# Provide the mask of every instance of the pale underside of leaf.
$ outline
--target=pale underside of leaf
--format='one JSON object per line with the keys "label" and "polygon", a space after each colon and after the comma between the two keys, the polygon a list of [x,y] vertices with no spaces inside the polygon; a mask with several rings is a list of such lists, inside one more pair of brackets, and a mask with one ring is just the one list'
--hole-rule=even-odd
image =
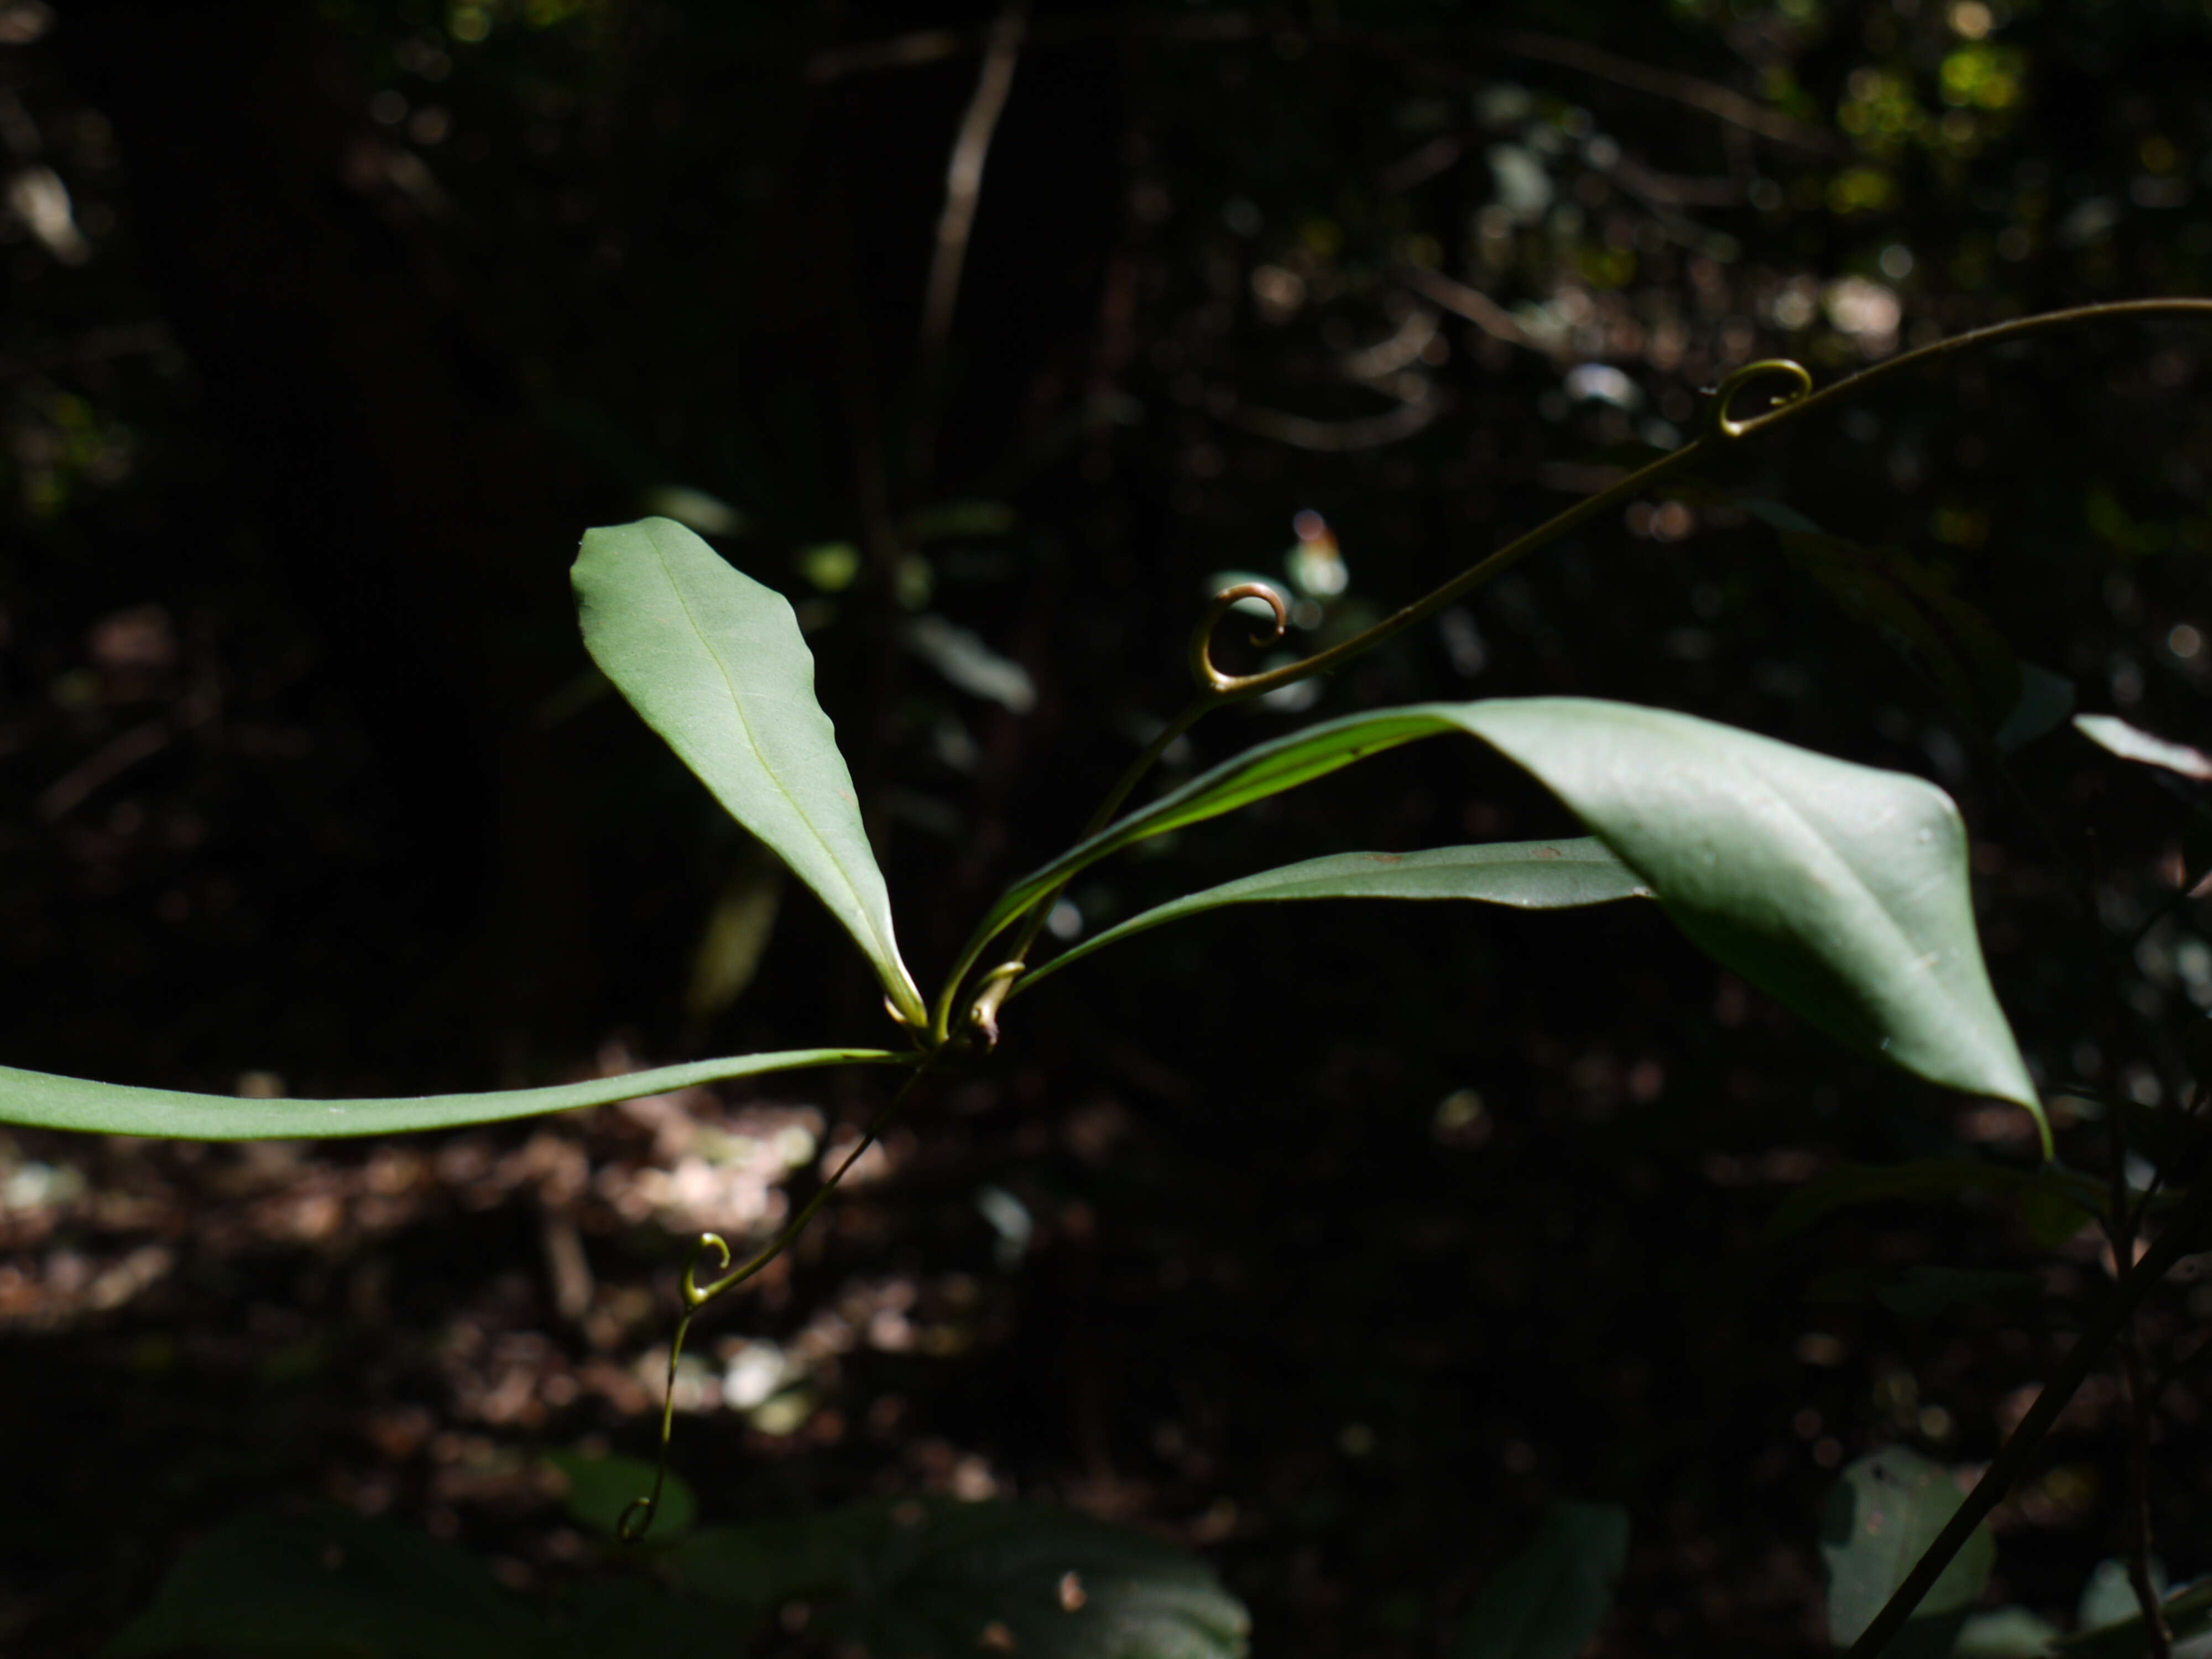
{"label": "pale underside of leaf", "polygon": [[[2150,1637],[2139,1612],[2120,1621],[2063,1638],[2053,1644],[2052,1651],[2064,1659],[2142,1659],[2152,1651]],[[2161,1603],[2161,1616],[2170,1636],[2176,1644],[2197,1636],[2212,1626],[2212,1581],[2203,1581],[2180,1591]]]}
{"label": "pale underside of leaf", "polygon": [[823,1048],[713,1059],[544,1087],[428,1097],[327,1100],[244,1098],[106,1084],[0,1066],[0,1121],[45,1128],[206,1140],[319,1138],[379,1134],[489,1122],[615,1103],[740,1077],[830,1066],[908,1064],[915,1056],[875,1049]]}
{"label": "pale underside of leaf", "polygon": [[2157,737],[2111,715],[2079,715],[2072,722],[2081,734],[2119,757],[2171,771],[2199,782],[2212,781],[2212,757],[2192,746]]}
{"label": "pale underside of leaf", "polygon": [[1085,940],[1028,975],[1016,988],[1018,994],[1097,950],[1166,923],[1231,905],[1328,899],[1384,899],[1410,901],[1476,901],[1527,909],[1565,908],[1652,896],[1650,888],[1599,842],[1589,837],[1455,847],[1404,854],[1352,853],[1327,856],[1255,874],[1162,904]]}
{"label": "pale underside of leaf", "polygon": [[814,697],[814,664],[786,599],[740,573],[686,528],[664,518],[588,532],[573,572],[586,644],[600,668],[736,819],[777,853],[821,898],[871,960],[893,1005],[910,1021],[922,1018],[921,999],[897,951],[885,885],[867,841],[853,784],[830,720]]}

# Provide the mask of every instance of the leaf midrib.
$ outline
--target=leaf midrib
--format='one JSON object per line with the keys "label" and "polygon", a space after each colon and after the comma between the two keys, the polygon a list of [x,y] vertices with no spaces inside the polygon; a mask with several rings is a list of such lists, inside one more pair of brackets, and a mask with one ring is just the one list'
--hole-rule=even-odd
{"label": "leaf midrib", "polygon": [[698,621],[655,532],[649,532],[647,536],[669,586],[692,630],[716,668],[748,744],[758,763],[835,868],[886,966],[898,963],[896,949],[883,938],[868,904],[839,854],[786,782],[763,748],[722,655]]}

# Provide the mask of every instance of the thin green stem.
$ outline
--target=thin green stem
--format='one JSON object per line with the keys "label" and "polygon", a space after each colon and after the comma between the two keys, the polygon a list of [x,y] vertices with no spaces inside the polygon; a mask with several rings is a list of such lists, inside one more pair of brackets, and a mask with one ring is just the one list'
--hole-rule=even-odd
{"label": "thin green stem", "polygon": [[[1085,825],[1078,841],[1086,840],[1105,829],[1140,781],[1171,745],[1213,706],[1211,697],[1200,696],[1159,730],[1119,778]],[[1008,955],[1009,973],[996,970],[971,1007],[971,1019],[988,1041],[996,1042],[995,1015],[1067,884],[1064,882],[1041,897],[1030,910]],[[995,933],[973,937],[947,980],[933,1017],[933,1037],[939,1044],[948,1040],[958,992]]]}
{"label": "thin green stem", "polygon": [[2121,1267],[2121,1275],[2102,1308],[2087,1322],[2071,1349],[1967,1498],[1844,1658],[1873,1659],[1883,1651],[1978,1526],[2020,1479],[2053,1423],[2121,1331],[2127,1327],[2144,1297],[2192,1244],[2200,1243],[2203,1224],[2212,1215],[2212,1179],[2199,1179],[2173,1217],[2171,1225],[2132,1267]]}
{"label": "thin green stem", "polygon": [[[698,1236],[687,1258],[679,1286],[684,1309],[672,1339],[652,1492],[629,1501],[617,1520],[617,1536],[625,1543],[641,1542],[651,1528],[663,1490],[672,1442],[675,1385],[684,1345],[695,1316],[709,1303],[760,1273],[795,1243],[861,1157],[874,1145],[934,1062],[935,1053],[921,1059],[866,1129],[859,1141],[791,1221],[764,1248],[741,1266],[732,1268],[730,1247],[718,1233],[706,1232]],[[717,1253],[726,1273],[702,1285],[697,1282],[698,1264],[709,1249]]]}

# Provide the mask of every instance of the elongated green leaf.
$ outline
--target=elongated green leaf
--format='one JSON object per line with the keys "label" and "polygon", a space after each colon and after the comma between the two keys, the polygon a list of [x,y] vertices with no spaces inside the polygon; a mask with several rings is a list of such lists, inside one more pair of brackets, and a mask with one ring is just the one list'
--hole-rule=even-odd
{"label": "elongated green leaf", "polygon": [[1534,1540],[1487,1583],[1464,1615],[1452,1647],[1452,1659],[1574,1659],[1588,1646],[1612,1607],[1615,1585],[1625,1566],[1629,1534],[1628,1514],[1618,1506],[1563,1503],[1554,1504]]}
{"label": "elongated green leaf", "polygon": [[761,1613],[789,1597],[832,1598],[820,1611],[825,1626],[855,1640],[866,1652],[917,1659],[972,1659],[976,1653],[1009,1652],[1024,1659],[1237,1659],[1244,1653],[1249,1616],[1202,1561],[1148,1536],[1043,1505],[930,1500],[861,1503],[802,1521],[699,1529],[672,1552],[671,1568],[687,1588]]}
{"label": "elongated green leaf", "polygon": [[896,948],[886,890],[866,838],[849,772],[813,691],[813,661],[786,599],[738,572],[690,531],[666,518],[587,532],[572,574],[586,646],[597,664],[736,819],[771,848],[814,890],[870,958],[893,1005],[908,1021],[921,1022],[921,1000]]}
{"label": "elongated green leaf", "polygon": [[984,941],[998,933],[1073,875],[1119,850],[1160,834],[1223,814],[1334,772],[1367,756],[1453,728],[1449,721],[1433,711],[1450,705],[1419,706],[1356,715],[1320,725],[1247,750],[1115,823],[1013,885],[996,902],[978,932]]}
{"label": "elongated green leaf", "polygon": [[[1820,1547],[1828,1577],[1827,1618],[1830,1638],[1841,1650],[1857,1639],[1963,1502],[1966,1492],[1950,1471],[1907,1448],[1891,1446],[1856,1461],[1845,1468],[1826,1508]],[[1941,1659],[1948,1653],[1995,1565],[1996,1542],[1984,1524],[1976,1528],[1886,1651],[1895,1659]]]}
{"label": "elongated green leaf", "polygon": [[1650,889],[1594,838],[1462,846],[1405,854],[1353,853],[1324,857],[1258,873],[1162,904],[1082,942],[1032,972],[1017,984],[1018,993],[1100,948],[1166,923],[1229,905],[1334,898],[1480,901],[1528,909],[1553,909],[1597,904],[1650,895]]}
{"label": "elongated green leaf", "polygon": [[1695,944],[1844,1042],[1942,1085],[2018,1102],[2034,1113],[2050,1148],[2038,1096],[1986,975],[1972,912],[1964,827],[1949,797],[1919,778],[1854,765],[1682,714],[1565,698],[1474,705],[1462,723],[1536,775],[1657,893],[1662,904]]}
{"label": "elongated green leaf", "polygon": [[1233,810],[1404,743],[1452,730],[1479,738],[1536,776],[1653,892],[1680,927],[1708,953],[1846,1042],[1942,1085],[2017,1102],[2034,1113],[2050,1146],[2036,1091],[1987,978],[1972,919],[1963,826],[1948,796],[1920,779],[1851,764],[1687,715],[1622,704],[1569,697],[1407,706],[1331,721],[1249,750],[1129,816],[1013,886],[991,910],[973,951],[1080,869],[1133,842]]}
{"label": "elongated green leaf", "polygon": [[0,1121],[58,1129],[204,1140],[236,1140],[355,1136],[456,1127],[595,1106],[738,1077],[831,1066],[905,1064],[914,1056],[874,1049],[824,1048],[713,1059],[562,1085],[490,1092],[414,1097],[331,1100],[252,1099],[105,1084],[0,1066]]}

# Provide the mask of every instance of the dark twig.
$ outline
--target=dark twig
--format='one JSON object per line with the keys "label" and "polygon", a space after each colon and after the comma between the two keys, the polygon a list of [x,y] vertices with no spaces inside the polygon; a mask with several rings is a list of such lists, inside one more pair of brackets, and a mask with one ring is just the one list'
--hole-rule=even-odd
{"label": "dark twig", "polygon": [[215,717],[220,701],[211,687],[202,686],[184,697],[173,712],[122,732],[41,792],[36,799],[33,810],[41,820],[50,823],[64,817],[115,777],[167,748],[173,741]]}
{"label": "dark twig", "polygon": [[[807,80],[823,85],[857,74],[919,68],[988,49],[990,30],[987,28],[934,27],[826,51],[815,56],[807,64]],[[1055,47],[1111,43],[1123,40],[1148,38],[1182,43],[1227,43],[1253,39],[1265,32],[1256,21],[1244,13],[1197,17],[1068,19],[1038,27],[1030,33],[1032,45]]]}
{"label": "dark twig", "polygon": [[1401,264],[1392,267],[1393,279],[1437,305],[1468,320],[1495,339],[1555,356],[1530,337],[1513,313],[1484,294],[1440,272],[1420,266]]}
{"label": "dark twig", "polygon": [[[2118,1329],[2115,1340],[2125,1385],[2128,1441],[2128,1574],[2143,1620],[2150,1659],[2171,1659],[2171,1636],[2160,1606],[2160,1597],[2151,1573],[2152,1539],[2148,1462],[2149,1403],[2146,1396],[2132,1314]],[[2118,1101],[2108,1098],[2106,1104],[2111,1196],[2106,1230],[2113,1253],[2115,1277],[2127,1271],[2132,1260],[2142,1210],[2132,1206],[2128,1182],[2125,1137]]]}
{"label": "dark twig", "polygon": [[1694,108],[1728,124],[1774,142],[1829,157],[1844,154],[1847,147],[1835,134],[1787,116],[1740,93],[1692,76],[1656,67],[1565,37],[1521,31],[1504,31],[1485,37],[1514,56],[1565,68]]}
{"label": "dark twig", "polygon": [[908,455],[909,481],[919,485],[934,471],[937,404],[942,390],[954,316],[989,149],[1009,94],[1027,21],[1026,0],[1009,0],[990,27],[976,86],[960,123],[947,167],[945,200],[938,222],[917,345],[917,371]]}
{"label": "dark twig", "polygon": [[2172,1638],[2152,1574],[2152,1524],[2148,1486],[2148,1428],[2151,1408],[2146,1392],[2142,1364],[2132,1320],[2117,1340],[2127,1386],[2129,1504],[2129,1575],[2143,1618],[2149,1659],[2172,1659]]}
{"label": "dark twig", "polygon": [[[1832,156],[1845,153],[1844,141],[1820,127],[1795,119],[1751,98],[1692,75],[1654,67],[1567,38],[1524,31],[1509,31],[1475,36],[1475,42],[1518,58],[1547,64],[1692,108],[1740,131],[1814,154]],[[1117,15],[1059,20],[1033,30],[1033,45],[1054,48],[1143,40],[1179,44],[1234,44],[1259,39],[1311,36],[1314,30],[1244,13],[1224,13],[1194,18]],[[935,27],[824,52],[809,61],[807,79],[822,85],[854,74],[917,68],[988,49],[989,30]],[[1330,42],[1367,51],[1435,76],[1465,79],[1471,72],[1419,49],[1448,44],[1449,32],[1364,29],[1337,26],[1326,32]]]}

